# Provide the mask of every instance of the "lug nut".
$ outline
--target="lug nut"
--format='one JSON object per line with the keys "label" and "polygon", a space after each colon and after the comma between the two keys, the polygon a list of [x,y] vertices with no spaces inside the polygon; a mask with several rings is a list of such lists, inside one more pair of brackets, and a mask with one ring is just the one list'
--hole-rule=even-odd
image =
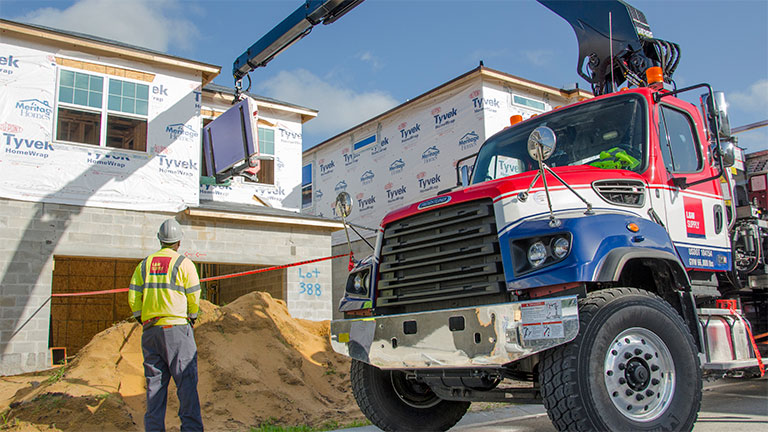
{"label": "lug nut", "polygon": [[651,370],[654,371],[654,372],[659,370],[659,367],[656,365],[651,365]]}
{"label": "lug nut", "polygon": [[642,401],[644,398],[645,397],[641,394],[637,394],[636,396],[636,400],[638,401]]}
{"label": "lug nut", "polygon": [[653,356],[651,354],[647,353],[644,355],[644,359],[647,360],[649,360],[653,358]]}
{"label": "lug nut", "polygon": [[624,355],[625,360],[626,359],[630,359],[632,358],[632,354],[631,354],[628,352],[627,351]]}
{"label": "lug nut", "polygon": [[634,351],[635,355],[638,355],[638,357],[641,353],[642,355],[642,350],[641,350],[638,348],[637,347]]}
{"label": "lug nut", "polygon": [[651,380],[651,384],[654,385],[654,386],[659,384],[661,382],[658,379],[654,378]]}
{"label": "lug nut", "polygon": [[626,396],[631,396],[635,393],[632,390],[628,389],[625,392]]}
{"label": "lug nut", "polygon": [[650,397],[654,395],[655,394],[652,390],[648,390],[645,392],[646,396]]}
{"label": "lug nut", "polygon": [[622,377],[621,379],[620,377],[618,381],[620,385],[626,384],[626,379]]}
{"label": "lug nut", "polygon": [[626,366],[624,365],[626,364],[620,363],[618,366],[619,370],[624,370]]}

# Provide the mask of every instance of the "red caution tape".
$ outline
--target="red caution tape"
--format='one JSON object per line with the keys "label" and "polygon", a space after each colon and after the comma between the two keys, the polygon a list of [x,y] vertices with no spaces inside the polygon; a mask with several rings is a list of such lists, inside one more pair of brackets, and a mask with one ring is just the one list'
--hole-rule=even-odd
{"label": "red caution tape", "polygon": [[746,329],[754,352],[757,360],[759,369],[762,377],[765,375],[765,366],[758,348],[749,325],[736,310],[736,301],[734,300],[725,303],[725,301],[717,300],[718,305],[724,305],[728,307],[729,311],[739,319],[742,323]]}
{"label": "red caution tape", "polygon": [[[225,279],[276,270],[324,261],[350,255],[350,253],[346,253],[333,256],[298,262],[282,265],[265,268],[249,271],[200,279],[200,282],[205,282]],[[109,294],[123,292],[127,292],[129,288],[122,288],[118,289],[84,292],[66,293],[56,293],[50,295],[53,297],[85,296],[92,295]]]}
{"label": "red caution tape", "polygon": [[96,291],[85,292],[65,293],[54,293],[50,295],[53,297],[59,297],[80,296],[91,295],[108,294],[122,292],[127,292],[129,288],[119,288],[121,289],[116,289]]}
{"label": "red caution tape", "polygon": [[350,255],[349,253],[332,256],[304,261],[288,264],[243,272],[230,274],[228,275],[218,276],[200,279],[200,282],[204,282],[231,278],[241,276],[282,269],[297,266],[318,262],[337,258]]}

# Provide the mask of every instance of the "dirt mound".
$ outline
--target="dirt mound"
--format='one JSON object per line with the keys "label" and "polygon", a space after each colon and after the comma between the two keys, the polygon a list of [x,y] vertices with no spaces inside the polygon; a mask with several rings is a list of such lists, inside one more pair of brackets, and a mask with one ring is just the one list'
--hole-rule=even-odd
{"label": "dirt mound", "polygon": [[[348,384],[349,360],[333,352],[328,341],[329,323],[300,320],[290,316],[284,303],[265,293],[252,292],[221,308],[203,300],[195,332],[198,347],[199,389],[204,423],[208,430],[240,430],[263,423],[320,426],[326,424],[342,424],[362,419]],[[62,369],[40,384],[20,389],[12,399],[11,408],[5,417],[5,426],[20,430],[50,429],[69,430],[143,430],[143,416],[145,409],[145,389],[140,342],[141,330],[138,324],[126,320],[96,335],[68,367]],[[170,384],[166,424],[170,430],[179,429],[174,383]]]}

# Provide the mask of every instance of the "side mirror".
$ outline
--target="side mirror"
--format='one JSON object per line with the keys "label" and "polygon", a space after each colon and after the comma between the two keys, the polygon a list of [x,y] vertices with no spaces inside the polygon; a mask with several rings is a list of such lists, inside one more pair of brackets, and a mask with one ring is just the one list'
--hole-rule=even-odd
{"label": "side mirror", "polygon": [[730,123],[727,110],[727,104],[724,92],[716,91],[713,98],[710,98],[709,95],[703,95],[707,112],[707,116],[710,130],[713,134],[719,131],[719,136],[722,138],[727,138],[731,136],[731,132]]}
{"label": "side mirror", "polygon": [[351,196],[346,192],[340,192],[337,196],[335,201],[333,205],[333,210],[335,215],[339,217],[344,218],[348,217],[351,213],[353,204]]}
{"label": "side mirror", "polygon": [[540,126],[535,129],[529,136],[527,144],[528,153],[532,159],[542,162],[548,159],[553,154],[556,147],[556,136],[554,131],[550,128],[546,126]]}
{"label": "side mirror", "polygon": [[466,156],[456,161],[457,186],[467,187],[470,184],[474,161],[473,159],[477,157],[477,153]]}
{"label": "side mirror", "polygon": [[734,165],[736,160],[735,149],[733,142],[729,142],[724,146],[721,145],[721,152],[720,157],[722,157],[723,165],[725,167],[730,167]]}
{"label": "side mirror", "polygon": [[470,179],[470,169],[468,165],[464,165],[460,167],[460,183],[462,187],[465,187],[469,185]]}

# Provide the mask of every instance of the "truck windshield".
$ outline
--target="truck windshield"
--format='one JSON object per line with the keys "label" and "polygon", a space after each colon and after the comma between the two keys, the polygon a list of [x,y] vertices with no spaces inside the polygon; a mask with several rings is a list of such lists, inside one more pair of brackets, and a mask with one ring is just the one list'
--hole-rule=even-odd
{"label": "truck windshield", "polygon": [[537,162],[528,155],[527,142],[530,133],[538,126],[549,126],[555,133],[557,138],[555,151],[546,162],[550,167],[585,165],[608,169],[625,169],[637,172],[644,172],[647,162],[647,119],[644,99],[640,95],[628,94],[610,98],[598,100],[531,119],[492,137],[480,149],[473,173],[472,183],[478,183],[520,173],[538,168]]}

